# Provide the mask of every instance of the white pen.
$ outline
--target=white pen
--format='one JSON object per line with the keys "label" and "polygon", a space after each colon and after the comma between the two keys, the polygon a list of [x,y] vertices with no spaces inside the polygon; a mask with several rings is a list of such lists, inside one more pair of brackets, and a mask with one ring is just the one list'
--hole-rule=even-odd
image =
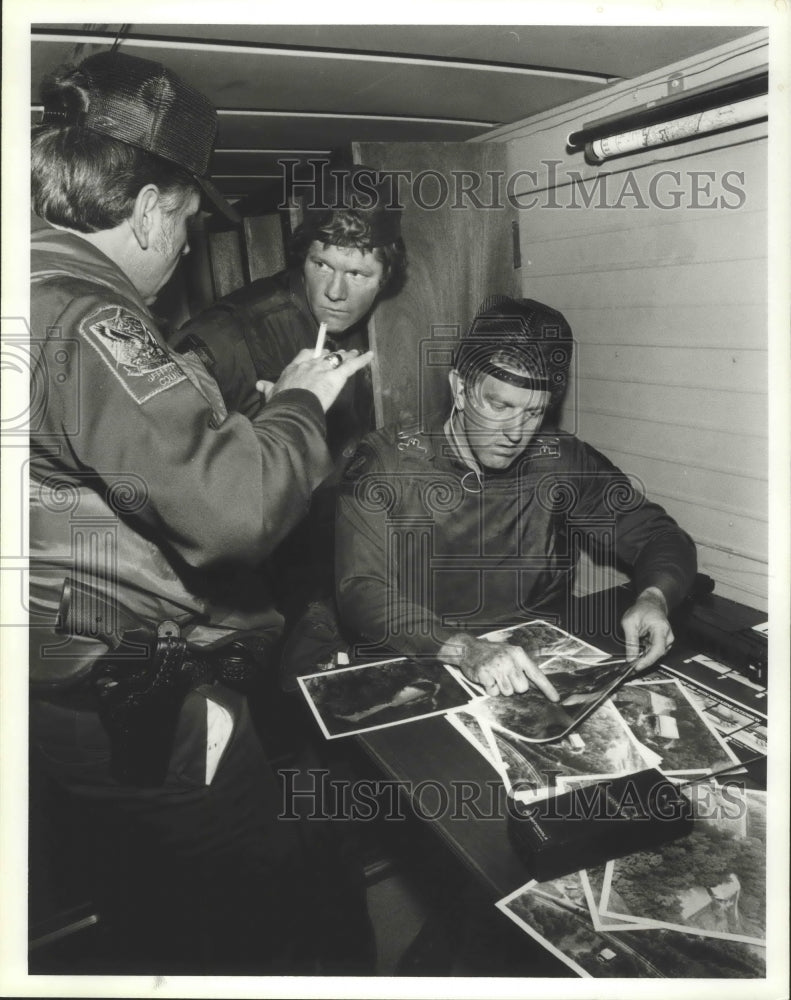
{"label": "white pen", "polygon": [[315,358],[319,358],[324,348],[327,326],[326,322],[321,322],[319,328],[313,356]]}

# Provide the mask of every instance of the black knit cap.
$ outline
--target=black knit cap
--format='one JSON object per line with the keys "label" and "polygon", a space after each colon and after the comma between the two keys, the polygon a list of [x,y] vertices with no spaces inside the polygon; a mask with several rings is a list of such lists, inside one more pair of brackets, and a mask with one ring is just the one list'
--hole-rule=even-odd
{"label": "black knit cap", "polygon": [[208,179],[207,172],[217,130],[217,113],[211,101],[160,63],[117,52],[106,51],[90,56],[78,67],[87,84],[88,106],[84,111],[68,110],[59,105],[45,105],[42,124],[76,125],[140,148],[180,166],[191,174],[215,206],[233,222],[240,222],[238,214]]}
{"label": "black knit cap", "polygon": [[398,203],[391,176],[364,165],[326,168],[321,174],[311,195],[303,200],[303,226],[306,231],[322,241],[321,230],[332,222],[333,213],[346,209],[353,210],[362,219],[366,221],[370,229],[370,248],[392,244],[400,238],[402,208]]}
{"label": "black knit cap", "polygon": [[[573,336],[569,324],[560,312],[531,298],[518,300],[504,296],[491,296],[481,305],[468,331],[460,341],[454,356],[453,366],[464,379],[480,374],[491,374],[498,378],[527,387],[549,391],[554,401],[562,397],[565,390],[573,351]],[[499,366],[509,364],[524,368],[528,377],[516,376]]]}

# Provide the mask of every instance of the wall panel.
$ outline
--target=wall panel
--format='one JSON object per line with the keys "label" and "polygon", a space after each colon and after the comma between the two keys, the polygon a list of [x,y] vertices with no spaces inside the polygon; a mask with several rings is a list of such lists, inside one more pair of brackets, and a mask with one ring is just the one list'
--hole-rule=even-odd
{"label": "wall panel", "polygon": [[689,390],[688,386],[654,384],[643,382],[620,382],[614,379],[596,379],[578,373],[576,381],[576,403],[578,410],[631,419],[640,414],[658,424],[678,425],[698,430],[727,431],[731,429],[743,435],[764,438],[766,433],[767,411],[767,397],[764,393],[741,391],[736,397],[733,391],[697,388],[697,412],[691,420],[688,412]]}
{"label": "wall panel", "polygon": [[[458,195],[458,174],[485,177],[505,174],[505,144],[400,143],[396,144],[356,143],[356,160],[376,169],[404,172],[404,181],[397,189],[403,207],[402,232],[407,251],[408,263],[405,286],[398,295],[378,301],[369,324],[369,334],[376,356],[373,370],[378,426],[396,421],[415,422],[432,410],[447,411],[451,402],[448,384],[448,346],[469,324],[483,300],[492,293],[518,295],[519,277],[515,267],[512,229],[513,211],[482,209]],[[432,363],[430,338],[442,341],[444,349]],[[438,178],[443,182],[445,196],[441,196]]]}
{"label": "wall panel", "polygon": [[[631,81],[611,89],[604,112],[602,97],[578,102],[501,131],[496,137],[507,140],[509,176],[522,172],[515,190],[530,208],[520,212],[522,294],[550,303],[567,314],[578,344],[576,372],[564,411],[564,423],[642,481],[649,495],[665,506],[697,541],[701,571],[715,577],[717,593],[763,609],[767,604],[767,442],[768,362],[767,321],[767,126],[761,124],[615,160],[598,167],[584,164],[581,155],[565,151],[568,132],[603,115],[629,110],[662,87],[661,71],[646,81]],[[733,71],[761,67],[767,60],[765,44],[730,48],[719,68],[711,53],[677,66],[688,78],[712,84]],[[674,170],[678,205],[665,208],[668,178],[659,174]],[[601,584],[584,578],[581,589]]]}

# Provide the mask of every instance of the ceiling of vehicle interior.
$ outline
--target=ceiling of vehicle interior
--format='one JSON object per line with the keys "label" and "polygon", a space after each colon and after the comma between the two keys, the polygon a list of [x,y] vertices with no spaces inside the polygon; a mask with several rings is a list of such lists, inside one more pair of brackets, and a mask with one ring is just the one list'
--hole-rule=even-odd
{"label": "ceiling of vehicle interior", "polygon": [[219,110],[219,130],[211,170],[217,186],[230,198],[250,198],[280,182],[279,158],[287,157],[303,161],[355,141],[461,141],[642,74],[754,31],[751,27],[654,27],[511,25],[358,25],[76,24],[34,24],[32,35],[32,105],[34,122],[40,112],[38,89],[41,78],[62,62],[75,62],[111,46],[118,38],[123,52],[161,61],[209,96]]}

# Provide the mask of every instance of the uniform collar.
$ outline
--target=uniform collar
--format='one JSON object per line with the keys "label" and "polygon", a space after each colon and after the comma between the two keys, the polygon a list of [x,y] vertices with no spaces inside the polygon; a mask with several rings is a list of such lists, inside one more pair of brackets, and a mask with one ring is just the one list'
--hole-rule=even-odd
{"label": "uniform collar", "polygon": [[544,435],[534,437],[520,456],[506,469],[501,470],[487,469],[479,464],[472,453],[468,443],[458,427],[451,424],[451,418],[447,418],[444,423],[440,423],[440,436],[436,447],[441,448],[447,459],[454,468],[461,471],[462,476],[468,483],[476,480],[482,487],[485,482],[504,482],[524,476],[528,469],[528,463],[532,469],[534,459],[545,456],[558,457],[558,436],[548,438]]}
{"label": "uniform collar", "polygon": [[101,282],[131,301],[146,317],[151,315],[149,309],[130,280],[120,267],[98,248],[74,232],[58,229],[36,215],[32,215],[31,253],[41,257],[38,268],[31,266],[31,270],[57,270],[83,280],[87,278]]}

